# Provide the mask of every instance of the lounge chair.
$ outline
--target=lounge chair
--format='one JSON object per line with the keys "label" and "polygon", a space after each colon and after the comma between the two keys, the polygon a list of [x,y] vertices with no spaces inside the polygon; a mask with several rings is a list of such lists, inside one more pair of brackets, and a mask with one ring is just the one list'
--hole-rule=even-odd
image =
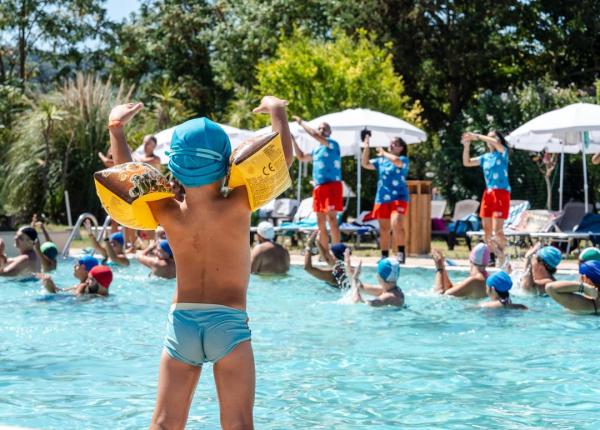
{"label": "lounge chair", "polygon": [[[545,232],[530,233],[530,237],[546,243],[551,243],[566,244],[566,255],[569,255],[575,240],[590,240],[590,233],[579,229],[579,225],[583,222],[584,218],[592,211],[592,205],[588,204],[587,210],[584,203],[578,202],[569,202],[564,208],[562,215],[554,222],[549,230]],[[587,217],[586,223],[590,222],[591,218]]]}
{"label": "lounge chair", "polygon": [[443,229],[432,229],[432,237],[442,237],[446,240],[449,249],[453,249],[456,243],[457,238],[461,237],[465,239],[468,248],[471,249],[471,243],[470,238],[466,233],[467,231],[476,230],[473,220],[477,215],[477,210],[479,206],[479,201],[468,199],[457,202],[454,209],[453,215],[451,219],[451,223]]}

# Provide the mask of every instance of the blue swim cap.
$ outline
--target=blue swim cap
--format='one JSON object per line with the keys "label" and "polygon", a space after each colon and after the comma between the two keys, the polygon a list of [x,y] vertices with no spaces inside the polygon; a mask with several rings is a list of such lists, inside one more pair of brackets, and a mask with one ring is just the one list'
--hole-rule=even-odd
{"label": "blue swim cap", "polygon": [[377,272],[380,277],[386,282],[391,284],[395,284],[399,276],[400,270],[400,266],[397,260],[390,258],[384,258],[379,261],[377,268]]}
{"label": "blue swim cap", "polygon": [[486,283],[489,287],[494,289],[499,292],[508,292],[512,287],[512,280],[508,274],[504,271],[500,271],[493,274],[487,278]]}
{"label": "blue swim cap", "polygon": [[339,243],[331,246],[331,251],[338,260],[344,260],[344,254],[347,247],[343,243]]}
{"label": "blue swim cap", "polygon": [[579,266],[579,274],[584,275],[590,279],[595,286],[600,286],[600,261],[596,260],[585,262]]}
{"label": "blue swim cap", "polygon": [[173,257],[173,253],[168,241],[169,240],[163,240],[165,239],[159,241],[159,247],[171,257]]}
{"label": "blue swim cap", "polygon": [[560,250],[552,246],[545,246],[540,249],[536,252],[538,256],[545,264],[554,269],[558,266],[562,259],[562,255]]}
{"label": "blue swim cap", "polygon": [[97,259],[90,255],[86,255],[81,257],[80,257],[78,261],[79,264],[85,266],[87,272],[88,271],[89,272],[92,268],[98,265],[99,263]]}
{"label": "blue swim cap", "polygon": [[227,174],[231,152],[231,146],[228,136],[220,126],[206,118],[196,118],[188,121],[176,127],[172,136],[169,154],[170,158],[168,165],[175,178],[185,187],[195,187],[212,183],[223,178]]}
{"label": "blue swim cap", "polygon": [[56,245],[52,242],[44,242],[40,247],[41,252],[45,255],[52,260],[56,260],[58,253],[58,249]]}
{"label": "blue swim cap", "polygon": [[117,242],[122,246],[124,245],[124,238],[123,233],[119,232],[115,232],[117,233],[114,233],[109,236],[109,240]]}

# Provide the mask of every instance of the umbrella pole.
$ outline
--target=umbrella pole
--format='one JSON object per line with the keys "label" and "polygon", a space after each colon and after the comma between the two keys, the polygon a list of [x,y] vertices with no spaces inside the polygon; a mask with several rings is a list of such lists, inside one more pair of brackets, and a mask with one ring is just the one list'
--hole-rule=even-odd
{"label": "umbrella pole", "polygon": [[588,188],[587,173],[586,150],[586,137],[583,132],[582,135],[582,159],[583,165],[584,187],[584,193],[585,211],[587,214],[588,210]]}
{"label": "umbrella pole", "polygon": [[361,212],[361,162],[360,145],[359,148],[359,152],[356,159],[357,161],[357,193],[356,191],[357,199],[357,209],[356,218],[357,216],[357,219]]}
{"label": "umbrella pole", "polygon": [[302,166],[302,161],[298,160],[298,169],[297,188],[297,197],[298,205],[300,204],[301,198],[301,186],[302,174],[302,170],[303,164]]}
{"label": "umbrella pole", "polygon": [[561,146],[561,152],[560,171],[560,175],[559,194],[559,211],[563,211],[563,195],[564,173],[564,142]]}

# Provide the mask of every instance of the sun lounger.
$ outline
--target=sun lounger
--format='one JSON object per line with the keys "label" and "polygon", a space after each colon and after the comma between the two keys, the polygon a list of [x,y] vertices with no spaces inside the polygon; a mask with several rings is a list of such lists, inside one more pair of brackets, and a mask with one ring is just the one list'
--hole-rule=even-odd
{"label": "sun lounger", "polygon": [[453,215],[451,220],[451,224],[442,229],[432,229],[432,237],[443,237],[447,242],[449,249],[453,249],[456,242],[457,238],[462,237],[464,238],[469,249],[471,249],[470,237],[466,235],[467,231],[476,229],[471,220],[473,215],[476,217],[477,210],[479,206],[479,201],[468,199],[457,202],[455,206]]}
{"label": "sun lounger", "polygon": [[569,255],[575,240],[590,240],[590,229],[595,234],[595,221],[593,216],[587,216],[591,215],[592,205],[588,205],[587,210],[584,203],[578,202],[569,202],[565,207],[562,216],[556,220],[548,231],[531,233],[530,237],[546,243],[566,243],[566,255]]}

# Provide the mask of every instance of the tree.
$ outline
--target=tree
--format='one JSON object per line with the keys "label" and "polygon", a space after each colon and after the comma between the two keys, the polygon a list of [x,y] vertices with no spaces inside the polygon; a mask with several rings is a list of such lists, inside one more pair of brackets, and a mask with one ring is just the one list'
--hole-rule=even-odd
{"label": "tree", "polygon": [[[105,11],[102,6],[102,0],[3,0],[0,4],[0,84],[16,79],[20,86],[24,86],[35,73],[39,73],[39,64],[46,61],[55,66],[63,66],[67,63],[74,62],[80,66],[90,49],[83,48],[82,42],[102,37],[105,27],[109,27],[105,19]],[[30,57],[35,57],[36,65],[28,63]]]}
{"label": "tree", "polygon": [[182,2],[171,0],[147,0],[142,6],[138,14],[133,17],[133,21],[121,27],[117,32],[111,57],[113,62],[110,72],[118,79],[122,79],[139,85],[142,97],[150,101],[150,95],[164,80],[177,87],[177,96],[184,101],[186,108],[204,116],[213,111],[218,90],[213,81],[213,75],[210,65],[210,51],[208,33],[212,27],[214,19],[214,9],[210,2],[202,0],[195,0]]}

